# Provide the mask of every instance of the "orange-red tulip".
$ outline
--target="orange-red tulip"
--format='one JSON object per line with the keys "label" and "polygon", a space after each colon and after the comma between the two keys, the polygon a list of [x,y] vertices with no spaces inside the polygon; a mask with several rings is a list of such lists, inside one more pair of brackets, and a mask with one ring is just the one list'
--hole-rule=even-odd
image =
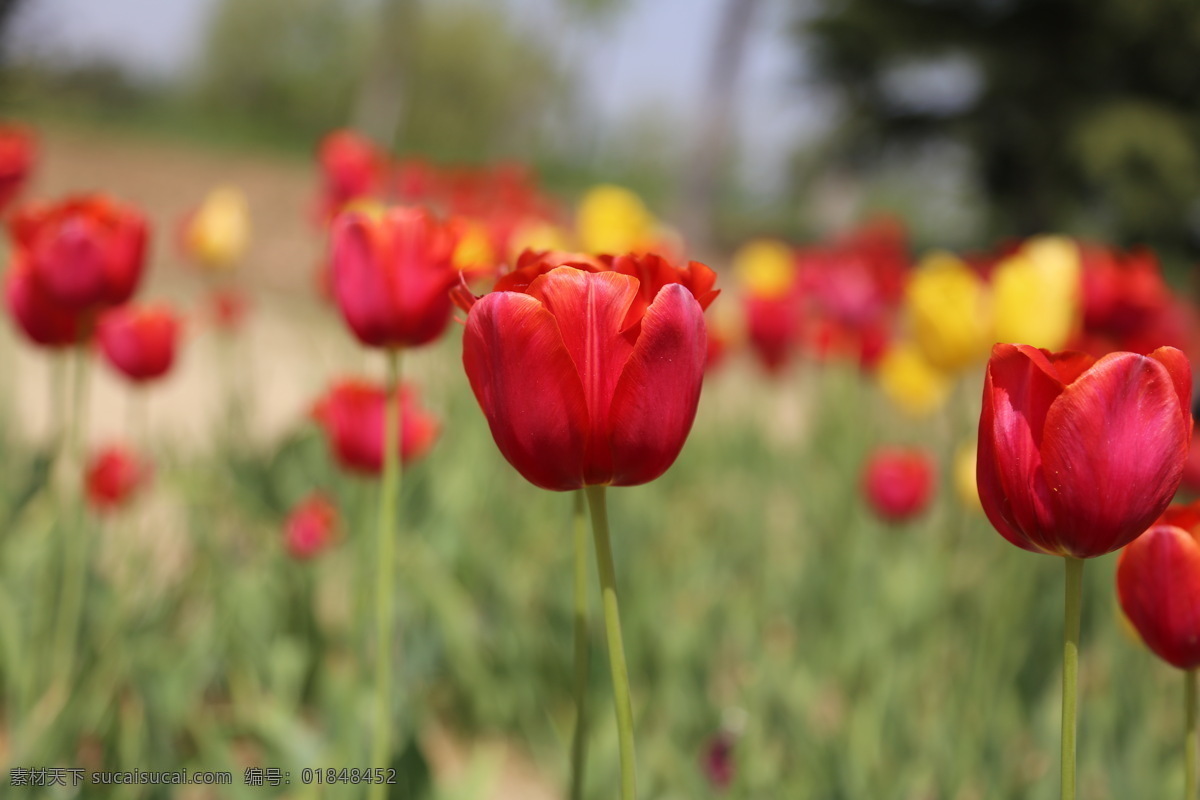
{"label": "orange-red tulip", "polygon": [[318,148],[318,159],[322,176],[321,214],[325,220],[331,219],[349,203],[354,200],[370,197],[379,190],[386,175],[387,161],[385,155],[369,140],[352,130],[340,129],[327,134],[322,140]]}
{"label": "orange-red tulip", "polygon": [[474,302],[467,316],[463,355],[465,370],[501,453],[527,479],[541,488],[567,490],[589,485],[637,485],[657,478],[674,462],[690,430],[697,407],[707,351],[703,306],[715,296],[708,268],[695,262],[686,269],[664,268],[658,260],[613,260],[614,272],[560,265],[536,277],[522,290],[496,291]]}
{"label": "orange-red tulip", "polygon": [[153,474],[150,465],[130,450],[120,445],[109,445],[95,452],[88,462],[85,475],[86,494],[90,505],[98,511],[105,512],[115,510],[127,504],[139,489],[145,486]]}
{"label": "orange-red tulip", "polygon": [[308,560],[318,555],[335,541],[340,519],[336,506],[323,494],[317,492],[309,495],[292,509],[285,522],[284,531],[285,546],[289,554],[297,560]]}
{"label": "orange-red tulip", "polygon": [[1200,539],[1200,505],[1171,506],[1154,527],[1142,534],[1123,550],[1118,562],[1116,578],[1119,599],[1124,613],[1148,647],[1167,662],[1181,669],[1190,670],[1200,667]]}
{"label": "orange-red tulip", "polygon": [[37,147],[35,138],[29,130],[17,125],[0,125],[0,210],[4,209],[22,189],[31,171],[37,155]]}
{"label": "orange-red tulip", "polygon": [[417,207],[399,207],[388,210],[382,217],[359,211],[346,212],[335,221],[332,255],[332,285],[335,298],[344,319],[359,340],[368,347],[411,347],[428,343],[441,334],[448,323],[452,305],[448,290],[459,278],[452,261],[455,239],[449,227],[437,221],[427,210]]}
{"label": "orange-red tulip", "polygon": [[1027,550],[1079,558],[1095,557],[1119,549],[1137,537],[1165,510],[1181,480],[1192,429],[1190,412],[1191,370],[1183,353],[1167,346],[1144,356],[1124,352],[1111,354],[1095,361],[1089,356],[1074,352],[1051,353],[1024,345],[997,344],[987,367],[979,432],[977,475],[981,502],[990,521],[1007,540]]}
{"label": "orange-red tulip", "polygon": [[18,247],[27,254],[33,277],[50,300],[61,307],[85,313],[126,302],[133,294],[141,277],[144,262],[147,234],[146,222],[138,211],[99,195],[74,196],[51,205],[25,205],[17,211],[12,222],[12,233]]}
{"label": "orange-red tulip", "polygon": [[934,491],[935,472],[934,463],[927,453],[919,449],[913,448],[881,447],[872,453],[865,464],[862,476],[862,488],[870,506],[881,518],[890,522],[902,522],[921,514],[927,507]]}
{"label": "orange-red tulip", "polygon": [[102,315],[97,325],[97,337],[104,355],[112,367],[134,382],[145,382],[165,375],[173,364],[180,324],[178,316],[168,307],[163,305],[136,306],[131,304],[116,308]]}
{"label": "orange-red tulip", "polygon": [[[348,379],[337,384],[318,402],[313,415],[322,426],[336,459],[347,470],[372,475],[381,474],[383,464],[383,442],[387,396],[382,386],[358,379]],[[439,423],[433,415],[420,407],[415,387],[404,385],[400,387],[401,427],[397,442],[402,463],[406,465],[422,457],[432,446],[439,432]]]}
{"label": "orange-red tulip", "polygon": [[42,346],[54,348],[70,346],[78,343],[85,334],[85,326],[79,315],[54,303],[40,287],[34,278],[27,259],[18,251],[14,256],[14,262],[6,276],[5,298],[8,309],[15,322],[31,341]]}

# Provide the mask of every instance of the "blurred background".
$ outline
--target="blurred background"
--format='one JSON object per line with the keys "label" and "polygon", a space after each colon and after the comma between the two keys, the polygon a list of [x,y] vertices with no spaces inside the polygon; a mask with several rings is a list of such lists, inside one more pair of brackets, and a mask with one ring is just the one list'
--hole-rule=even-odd
{"label": "blurred background", "polygon": [[813,237],[877,209],[893,211],[909,222],[918,243],[963,247],[1050,229],[1102,238],[1117,244],[1149,243],[1173,260],[1193,257],[1200,246],[1199,80],[1189,65],[1198,43],[1196,10],[1174,0],[904,2],[833,0],[507,0],[496,2],[393,0],[180,0],[168,4],[146,0],[6,0],[3,6],[3,103],[7,113],[60,124],[85,124],[303,157],[326,130],[348,124],[402,154],[419,153],[441,163],[515,158],[533,163],[551,190],[570,193],[600,177],[640,191],[659,212],[686,223],[692,237],[727,244],[761,231]]}

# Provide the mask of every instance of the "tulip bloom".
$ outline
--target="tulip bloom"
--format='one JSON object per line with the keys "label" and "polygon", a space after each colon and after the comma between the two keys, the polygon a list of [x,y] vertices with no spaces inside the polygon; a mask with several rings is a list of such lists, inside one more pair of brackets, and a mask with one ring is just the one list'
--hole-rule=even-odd
{"label": "tulip bloom", "polygon": [[1118,594],[1122,609],[1146,645],[1161,658],[1179,669],[1188,670],[1200,668],[1200,538],[1200,507],[1194,504],[1190,506],[1172,506],[1156,524],[1126,547],[1119,557],[1116,578]]}
{"label": "tulip bloom", "polygon": [[951,371],[962,369],[981,359],[995,340],[990,293],[980,277],[964,262],[949,253],[935,253],[926,257],[914,272],[907,288],[907,307],[911,318],[914,338],[928,361],[940,370]]}
{"label": "tulip bloom", "polygon": [[12,222],[12,231],[17,247],[27,254],[32,274],[46,296],[58,306],[80,313],[93,313],[101,308],[125,303],[134,293],[143,269],[147,235],[146,223],[140,212],[99,195],[74,196],[55,204],[26,206],[18,210]]}
{"label": "tulip bloom", "polygon": [[11,125],[0,125],[0,211],[7,207],[24,186],[37,155],[37,143],[32,133],[23,127]]}
{"label": "tulip bloom", "polygon": [[1081,262],[1079,247],[1073,240],[1063,237],[1042,236],[1027,240],[1017,253],[999,261],[992,274],[996,322],[996,338],[1002,341],[1018,341],[1052,350],[1060,350],[1065,346],[1080,322]]}
{"label": "tulip bloom", "polygon": [[250,233],[250,221],[247,201],[241,190],[233,186],[222,186],[209,192],[200,206],[186,217],[182,224],[181,243],[185,255],[201,266],[214,271],[230,270],[240,260],[248,244]]}
{"label": "tulip bloom", "polygon": [[1192,429],[1190,365],[1180,351],[1165,346],[1144,357],[1130,353],[1114,353],[1093,362],[1089,355],[1067,352],[1054,354],[1024,345],[997,344],[988,363],[979,430],[978,483],[981,501],[989,520],[1007,540],[1026,550],[1082,558],[1099,556],[1123,547],[1145,530],[1166,508],[1181,481]]}
{"label": "tulip bloom", "polygon": [[873,510],[883,519],[890,522],[904,522],[922,513],[928,505],[934,491],[935,469],[931,459],[924,451],[917,449],[882,447],[872,453],[865,464],[862,477],[862,486],[866,499]]}
{"label": "tulip bloom", "polygon": [[110,365],[134,382],[142,383],[165,375],[173,365],[180,324],[177,315],[168,307],[161,305],[140,306],[126,305],[105,313],[98,322],[97,334],[101,348]]}
{"label": "tulip bloom", "polygon": [[339,515],[337,509],[328,498],[319,493],[312,493],[293,508],[287,518],[284,528],[285,547],[290,555],[297,560],[308,560],[318,555],[335,541],[339,524]]}
{"label": "tulip bloom", "polygon": [[439,223],[425,208],[399,207],[388,210],[381,216],[364,211],[348,211],[335,221],[331,259],[333,293],[343,317],[357,338],[366,346],[390,348],[419,346],[433,340],[443,332],[449,320],[452,305],[448,291],[459,278],[452,261],[456,240],[449,226]]}
{"label": "tulip bloom", "polygon": [[385,156],[371,141],[351,130],[341,129],[327,134],[322,140],[318,149],[318,159],[322,175],[321,215],[328,221],[352,201],[372,196],[379,190],[386,175],[387,161]]}
{"label": "tulip bloom", "polygon": [[[382,472],[384,455],[383,444],[387,395],[382,387],[363,380],[351,379],[337,383],[316,406],[312,415],[322,426],[337,460],[346,470],[374,476]],[[436,440],[440,427],[435,417],[420,407],[415,388],[405,385],[400,387],[401,429],[397,442],[402,464],[406,465],[423,457]]]}
{"label": "tulip bloom", "polygon": [[[471,385],[502,455],[528,480],[543,489],[566,490],[595,485],[636,485],[658,478],[673,462],[684,444],[696,411],[708,349],[701,296],[712,302],[711,270],[693,261],[688,272],[674,271],[672,283],[654,284],[668,276],[647,268],[645,281],[614,271],[591,272],[572,266],[559,266],[534,279],[524,291],[497,291],[483,297],[470,308],[464,336],[463,362]],[[702,276],[689,287],[683,283],[690,276]]]}
{"label": "tulip bloom", "polygon": [[86,494],[90,505],[97,511],[106,512],[118,509],[126,505],[140,488],[145,486],[150,479],[152,472],[151,466],[130,450],[120,445],[111,445],[99,450],[90,458],[86,467],[85,480]]}
{"label": "tulip bloom", "polygon": [[1197,782],[1197,722],[1200,712],[1198,706],[1197,671],[1200,666],[1200,538],[1200,503],[1169,507],[1155,526],[1137,538],[1123,550],[1118,561],[1116,579],[1119,601],[1125,618],[1148,648],[1168,663],[1184,671],[1185,751],[1185,797],[1195,798]]}
{"label": "tulip bloom", "polygon": [[5,280],[5,298],[8,309],[16,324],[33,343],[44,347],[59,348],[76,344],[85,336],[85,326],[79,315],[54,303],[41,288],[33,276],[27,259],[18,252]]}
{"label": "tulip bloom", "polygon": [[206,316],[217,329],[229,332],[235,332],[242,327],[249,312],[251,304],[247,296],[242,292],[232,289],[217,289],[210,293],[206,299]]}
{"label": "tulip bloom", "polygon": [[614,185],[602,184],[591,188],[580,201],[577,214],[577,231],[580,243],[585,251],[595,254],[607,254],[622,253],[646,248],[653,239],[655,220],[638,195],[630,190]]}
{"label": "tulip bloom", "polygon": [[881,389],[890,400],[911,416],[918,417],[927,415],[941,408],[948,398],[950,391],[950,382],[946,375],[930,365],[920,349],[906,342],[901,342],[888,347],[879,360],[876,373]]}

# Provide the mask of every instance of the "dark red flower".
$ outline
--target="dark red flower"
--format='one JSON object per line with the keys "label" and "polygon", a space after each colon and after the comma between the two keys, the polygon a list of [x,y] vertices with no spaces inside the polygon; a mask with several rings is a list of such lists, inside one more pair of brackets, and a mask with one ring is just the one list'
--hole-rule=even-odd
{"label": "dark red flower", "polygon": [[711,738],[706,744],[701,755],[700,763],[703,773],[713,787],[721,792],[728,789],[733,780],[735,773],[734,749],[735,745],[734,737],[726,732],[721,732]]}
{"label": "dark red flower", "polygon": [[1181,481],[1191,434],[1191,370],[1182,352],[1165,346],[1145,356],[1128,353],[1113,353],[1096,361],[1082,353],[1051,353],[1024,345],[996,344],[988,363],[979,430],[977,477],[981,502],[991,523],[1011,543],[1028,550],[1080,558],[1094,557],[1119,549],[1143,532],[1166,508]]}
{"label": "dark red flower", "polygon": [[[386,399],[385,390],[380,386],[361,379],[349,379],[338,383],[316,405],[313,415],[323,428],[331,448],[340,464],[348,470],[376,476],[382,471]],[[405,385],[400,388],[401,414],[402,425],[398,443],[402,463],[406,465],[424,456],[432,446],[439,432],[439,424],[434,416],[420,407],[415,387]]]}
{"label": "dark red flower", "polygon": [[150,465],[129,449],[120,445],[110,445],[95,452],[88,462],[85,477],[86,494],[90,505],[98,511],[105,512],[115,510],[127,504],[137,492],[149,482],[152,472]]}
{"label": "dark red flower", "polygon": [[5,287],[5,298],[8,309],[19,328],[36,344],[47,347],[56,348],[74,345],[86,336],[85,325],[79,314],[54,303],[40,287],[34,278],[27,258],[18,250],[6,278]]}
{"label": "dark red flower", "polygon": [[85,314],[126,302],[134,293],[143,271],[147,234],[146,222],[139,212],[100,195],[73,196],[51,205],[27,205],[18,209],[10,225],[17,246],[27,254],[32,274],[46,296],[58,306]]}
{"label": "dark red flower", "polygon": [[[501,453],[526,479],[545,489],[566,490],[588,485],[637,485],[657,478],[674,462],[686,439],[696,413],[707,351],[707,339],[701,302],[682,281],[690,272],[647,272],[646,282],[671,279],[650,293],[638,278],[615,271],[595,271],[562,265],[536,277],[524,291],[495,291],[471,305],[464,336],[463,365]],[[708,299],[712,284],[700,281],[692,284]]]}
{"label": "dark red flower", "polygon": [[340,517],[336,507],[323,493],[315,492],[308,496],[294,507],[285,521],[284,530],[285,547],[290,555],[298,560],[308,560],[318,555],[335,541],[340,522]]}
{"label": "dark red flower", "polygon": [[118,307],[102,315],[97,325],[97,337],[105,357],[112,366],[132,381],[145,382],[162,376],[167,373],[173,364],[180,325],[179,317],[166,305],[139,306],[130,304]]}
{"label": "dark red flower", "polygon": [[411,347],[428,343],[441,334],[448,323],[452,306],[449,291],[459,276],[451,261],[456,240],[449,228],[435,219],[427,210],[417,207],[397,207],[380,217],[361,212],[346,212],[335,221],[331,259],[334,296],[344,319],[359,340],[369,347]]}
{"label": "dark red flower", "polygon": [[880,447],[870,455],[864,467],[862,477],[862,488],[870,506],[882,518],[891,522],[902,522],[917,516],[926,509],[933,494],[935,482],[935,468],[932,458],[922,450],[913,448]]}
{"label": "dark red flower", "polygon": [[1154,526],[1125,547],[1118,561],[1116,579],[1118,594],[1122,609],[1147,646],[1155,653],[1173,666],[1186,670],[1200,668],[1200,540],[1200,503],[1186,506],[1170,506]]}

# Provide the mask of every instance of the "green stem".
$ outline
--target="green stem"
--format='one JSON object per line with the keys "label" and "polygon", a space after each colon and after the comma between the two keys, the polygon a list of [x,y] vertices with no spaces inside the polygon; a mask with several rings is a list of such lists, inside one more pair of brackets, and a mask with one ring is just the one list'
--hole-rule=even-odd
{"label": "green stem", "polygon": [[1076,793],[1076,735],[1078,656],[1081,611],[1083,560],[1066,555],[1064,559],[1066,570],[1063,678],[1061,752],[1061,800],[1074,800]]}
{"label": "green stem", "polygon": [[1197,719],[1198,713],[1197,704],[1197,670],[1192,669],[1184,671],[1185,693],[1185,718],[1186,722],[1185,735],[1185,800],[1195,800],[1197,793]]}
{"label": "green stem", "polygon": [[606,486],[590,486],[585,489],[590,510],[603,600],[603,607],[618,733],[621,781],[621,800],[636,800],[636,770],[633,725],[628,673],[623,646],[615,575],[606,506]]}
{"label": "green stem", "polygon": [[[370,766],[377,769],[387,769],[390,758],[391,688],[391,636],[393,625],[393,598],[395,579],[395,517],[401,474],[397,445],[401,422],[399,382],[400,368],[400,350],[388,350],[387,398],[383,445],[383,465],[378,516],[375,609],[376,625],[375,648],[376,663],[374,708],[375,714]],[[383,783],[371,783],[367,796],[372,800],[383,800],[388,786]]]}
{"label": "green stem", "polygon": [[87,576],[88,538],[84,530],[85,506],[83,483],[85,464],[83,445],[86,409],[88,353],[85,345],[76,347],[72,409],[67,424],[70,484],[75,487],[71,500],[72,522],[63,528],[62,540],[64,564],[54,642],[55,669],[52,674],[60,677],[69,685],[71,681],[81,605]]}
{"label": "green stem", "polygon": [[581,800],[583,796],[587,743],[587,723],[586,704],[589,675],[587,548],[587,524],[584,492],[578,489],[574,497],[574,639],[576,723],[571,747],[570,800]]}

